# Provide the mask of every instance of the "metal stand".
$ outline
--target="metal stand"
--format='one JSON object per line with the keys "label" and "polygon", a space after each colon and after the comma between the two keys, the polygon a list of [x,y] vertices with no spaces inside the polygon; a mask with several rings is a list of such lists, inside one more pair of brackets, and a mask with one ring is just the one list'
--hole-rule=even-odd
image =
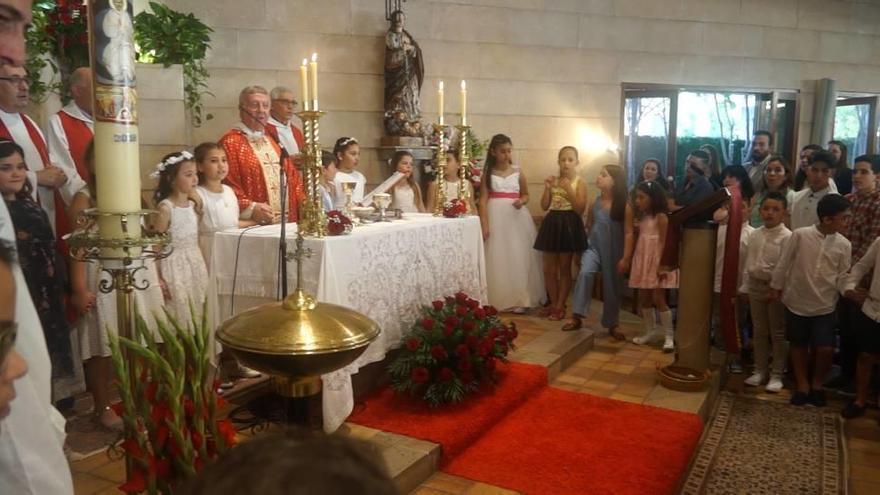
{"label": "metal stand", "polygon": [[469,132],[471,127],[466,125],[459,125],[455,127],[460,132],[459,155],[460,160],[459,177],[459,184],[458,199],[463,202],[467,213],[471,213],[468,199],[470,198],[470,191],[466,184],[471,174],[471,168],[469,152],[468,139]]}
{"label": "metal stand", "polygon": [[319,186],[319,182],[323,172],[322,159],[322,152],[320,142],[320,119],[325,112],[314,110],[307,110],[296,113],[303,123],[305,141],[302,170],[305,193],[306,197],[300,208],[298,223],[298,231],[306,236],[323,237],[327,234],[327,219],[323,209]]}
{"label": "metal stand", "polygon": [[437,162],[435,178],[436,190],[434,201],[435,205],[433,213],[434,216],[442,216],[444,206],[447,200],[446,189],[446,183],[445,174],[447,163],[446,141],[445,130],[446,126],[442,124],[433,124],[435,131],[439,133],[440,137],[437,154]]}

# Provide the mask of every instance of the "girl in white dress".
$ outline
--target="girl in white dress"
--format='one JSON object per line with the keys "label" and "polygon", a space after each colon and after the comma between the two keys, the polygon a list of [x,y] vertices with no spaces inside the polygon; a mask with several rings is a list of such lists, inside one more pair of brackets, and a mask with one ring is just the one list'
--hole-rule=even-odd
{"label": "girl in white dress", "polygon": [[522,314],[527,308],[539,305],[545,294],[540,251],[533,249],[536,237],[536,228],[526,205],[529,200],[526,178],[519,168],[512,165],[512,141],[505,134],[494,135],[488,149],[480,196],[480,217],[486,253],[486,266],[489,303],[493,306]]}
{"label": "girl in white dress", "polygon": [[195,191],[198,181],[196,164],[189,152],[184,151],[167,155],[156,167],[159,181],[154,196],[158,211],[153,221],[153,229],[159,233],[170,232],[173,251],[168,257],[159,261],[160,282],[168,311],[182,327],[191,327],[193,323],[190,305],[194,307],[196,322],[201,321],[203,307],[206,296],[208,277],[207,268],[199,246],[199,221],[195,203],[190,197]]}
{"label": "girl in white dress", "polygon": [[197,146],[194,151],[198,172],[199,184],[196,188],[197,197],[201,207],[201,214],[199,224],[199,246],[208,269],[211,265],[213,239],[215,232],[254,225],[253,221],[239,219],[240,212],[236,196],[230,187],[222,183],[228,173],[228,166],[226,154],[223,148],[212,142],[206,142]]}
{"label": "girl in white dress", "polygon": [[[71,259],[70,270],[72,292],[71,301],[80,317],[76,324],[80,355],[83,361],[87,387],[93,398],[95,419],[106,428],[121,429],[122,425],[120,418],[110,409],[111,397],[111,386],[114,376],[107,332],[118,333],[115,292],[103,293],[98,290],[100,282],[110,282],[110,276],[102,271],[99,263],[84,263]],[[148,328],[159,341],[156,318],[163,315],[163,298],[154,261],[146,260],[144,269],[135,272],[136,285],[147,288],[143,290],[134,290],[133,295],[138,316],[146,322]],[[91,143],[85,153],[86,165],[91,173],[87,189],[76,193],[69,208],[70,225],[76,225],[82,211],[95,206],[95,190],[94,149]],[[96,231],[97,226],[93,224],[80,227]]]}
{"label": "girl in white dress", "polygon": [[342,137],[337,140],[334,146],[333,152],[337,161],[337,172],[333,181],[336,191],[335,190],[334,209],[340,210],[345,206],[346,198],[345,192],[342,183],[353,183],[355,184],[352,194],[352,199],[353,203],[359,203],[363,200],[365,192],[366,178],[361,172],[355,170],[359,163],[360,151],[358,141],[352,137]]}
{"label": "girl in white dress", "polygon": [[391,164],[396,171],[404,175],[392,188],[392,198],[391,209],[398,209],[405,213],[424,213],[425,210],[420,188],[416,183],[413,177],[413,155],[407,151],[402,150],[396,152],[391,159]]}
{"label": "girl in white dress", "polygon": [[[447,161],[445,169],[445,175],[443,179],[445,183],[445,196],[447,201],[458,197],[460,185],[459,175],[460,163],[458,150],[448,149],[446,153],[446,157]],[[436,206],[435,204],[438,184],[441,183],[436,179],[428,184],[426,201],[426,211],[430,213],[434,212]],[[468,196],[467,201],[470,213],[476,213],[477,210],[474,203],[473,187],[470,181],[466,179],[465,186]]]}

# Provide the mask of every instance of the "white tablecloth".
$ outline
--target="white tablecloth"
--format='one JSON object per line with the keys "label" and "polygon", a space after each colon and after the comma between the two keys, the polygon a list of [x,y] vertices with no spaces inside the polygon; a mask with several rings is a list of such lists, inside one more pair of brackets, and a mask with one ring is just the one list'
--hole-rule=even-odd
{"label": "white tablecloth", "polygon": [[[379,324],[382,332],[358,360],[341,370],[322,376],[324,429],[329,432],[335,431],[351,413],[353,406],[351,376],[362,366],[383,359],[387,351],[398,346],[403,335],[415,321],[421,307],[440,297],[461,290],[482,301],[487,301],[484,252],[479,219],[474,216],[456,219],[437,218],[427,214],[406,214],[402,220],[356,227],[351,235],[306,240],[304,245],[312,250],[312,257],[304,261],[302,286],[320,301],[342,305],[365,314]],[[254,306],[276,299],[278,276],[278,241],[280,226],[274,225],[243,230],[232,230],[218,233],[213,242],[212,291],[221,320]],[[288,224],[289,250],[295,249],[296,224]],[[288,267],[290,291],[295,287],[296,265],[292,261]],[[233,284],[235,296],[232,306]]]}

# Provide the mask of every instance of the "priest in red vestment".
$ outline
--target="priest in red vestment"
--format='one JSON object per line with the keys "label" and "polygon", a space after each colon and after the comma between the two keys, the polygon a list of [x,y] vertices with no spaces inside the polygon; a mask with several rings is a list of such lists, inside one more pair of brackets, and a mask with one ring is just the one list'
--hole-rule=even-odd
{"label": "priest in red vestment", "polygon": [[74,168],[67,168],[50,154],[45,138],[37,125],[24,113],[29,101],[29,92],[25,68],[2,65],[0,69],[0,137],[11,139],[23,148],[28,169],[28,179],[33,187],[35,199],[47,213],[54,231],[57,223],[66,223],[66,218],[64,204],[86,185]]}
{"label": "priest in red vestment", "polygon": [[291,89],[281,86],[272,89],[270,93],[270,116],[265,131],[282,144],[291,156],[298,154],[304,148],[304,137],[302,131],[292,123],[292,119],[297,102]]}
{"label": "priest in red vestment", "polygon": [[[229,171],[225,182],[234,190],[244,219],[251,218],[257,222],[265,224],[278,221],[281,210],[280,191],[280,163],[282,155],[280,145],[265,131],[269,117],[270,100],[268,91],[260,86],[248,86],[241,91],[239,98],[240,122],[226,133],[219,142],[226,152],[229,166]],[[298,220],[298,206],[304,195],[300,173],[293,167],[292,159],[286,158],[284,164],[288,187],[288,220],[294,221]]]}
{"label": "priest in red vestment", "polygon": [[[70,91],[72,96],[72,101],[55,114],[50,117],[47,135],[49,150],[50,154],[57,159],[60,166],[67,169],[75,169],[79,175],[84,181],[89,182],[91,174],[85,162],[85,152],[94,135],[94,125],[92,117],[92,75],[89,67],[81,67],[74,71],[69,80]],[[73,198],[64,198],[67,203]]]}

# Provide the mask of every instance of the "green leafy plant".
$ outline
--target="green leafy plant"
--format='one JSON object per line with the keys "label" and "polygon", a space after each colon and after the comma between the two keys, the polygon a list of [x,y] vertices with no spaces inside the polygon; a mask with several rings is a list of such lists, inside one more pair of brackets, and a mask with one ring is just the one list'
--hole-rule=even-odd
{"label": "green leafy plant", "polygon": [[28,75],[31,100],[37,103],[45,101],[49,94],[60,91],[62,85],[53,76],[48,82],[41,79],[44,68],[51,67],[53,74],[57,74],[59,70],[54,59],[51,55],[56,45],[55,38],[49,29],[49,13],[56,8],[56,2],[52,0],[35,0],[33,4],[32,12],[33,20],[30,28],[26,34],[26,62],[25,67]]}
{"label": "green leafy plant", "polygon": [[137,52],[137,61],[144,63],[159,63],[167,67],[173,64],[179,64],[183,66],[185,100],[193,125],[198,127],[205,120],[213,119],[212,114],[204,114],[202,95],[214,95],[207,90],[208,71],[204,66],[207,51],[210,46],[210,34],[214,31],[191,14],[184,14],[155,2],[148,2],[152,12],[144,11],[135,16],[134,21]]}
{"label": "green leafy plant", "polygon": [[467,394],[477,392],[482,385],[490,385],[495,382],[497,362],[507,362],[507,353],[514,348],[513,342],[518,334],[514,323],[505,324],[497,317],[498,311],[493,306],[483,306],[463,292],[459,292],[442,300],[433,301],[431,306],[423,308],[421,317],[404,338],[400,354],[389,366],[388,370],[394,390],[409,393],[424,400],[431,406],[461,402]]}

